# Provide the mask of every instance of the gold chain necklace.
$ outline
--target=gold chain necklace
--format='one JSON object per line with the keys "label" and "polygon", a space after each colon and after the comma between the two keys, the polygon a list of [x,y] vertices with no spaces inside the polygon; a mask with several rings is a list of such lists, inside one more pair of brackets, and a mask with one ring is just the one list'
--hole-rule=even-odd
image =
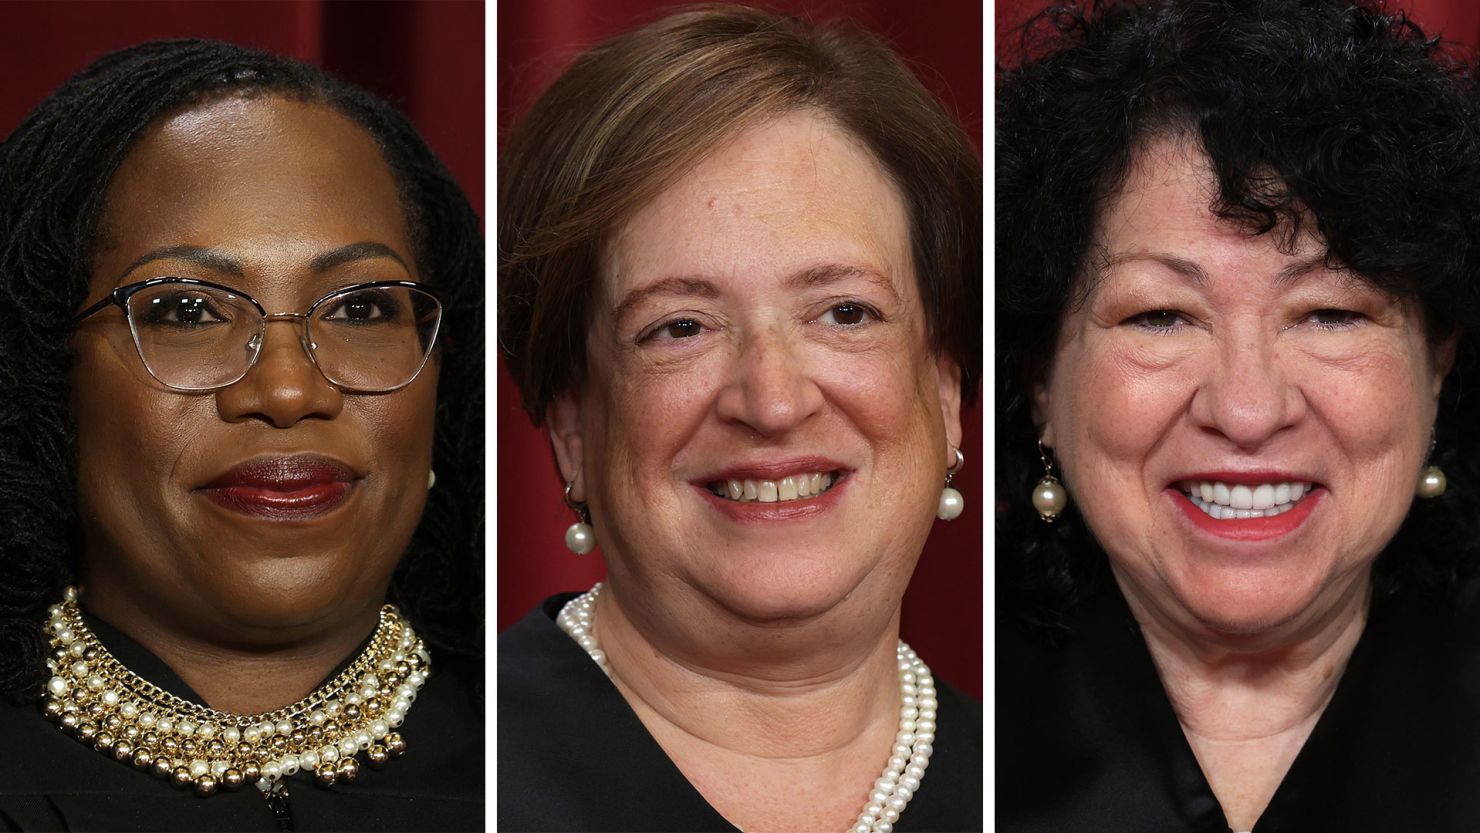
{"label": "gold chain necklace", "polygon": [[369,645],[339,676],[301,700],[282,709],[255,715],[231,714],[186,701],[143,679],[113,657],[88,627],[77,604],[76,589],[68,587],[63,602],[51,607],[45,628],[53,649],[47,663],[53,675],[47,683],[42,708],[48,719],[86,745],[204,797],[251,782],[271,798],[285,795],[286,781],[301,770],[323,787],[354,780],[360,769],[356,755],[364,751],[367,763],[375,769],[405,752],[405,742],[396,731],[430,672],[430,658],[423,644],[393,605],[384,605]]}

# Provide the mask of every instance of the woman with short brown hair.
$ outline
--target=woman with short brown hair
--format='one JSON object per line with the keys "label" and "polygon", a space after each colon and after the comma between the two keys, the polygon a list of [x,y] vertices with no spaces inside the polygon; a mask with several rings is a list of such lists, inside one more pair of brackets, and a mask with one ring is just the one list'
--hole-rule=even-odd
{"label": "woman with short brown hair", "polygon": [[500,826],[522,829],[980,830],[980,705],[933,680],[923,661],[898,639],[900,598],[935,518],[954,519],[965,505],[949,480],[962,464],[960,410],[979,376],[980,165],[965,135],[884,45],[853,26],[815,26],[748,9],[719,7],[679,14],[606,42],[579,57],[507,141],[499,206],[501,344],[532,416],[548,428],[576,522],[566,540],[579,553],[601,545],[609,579],[582,596],[554,596],[500,639]]}

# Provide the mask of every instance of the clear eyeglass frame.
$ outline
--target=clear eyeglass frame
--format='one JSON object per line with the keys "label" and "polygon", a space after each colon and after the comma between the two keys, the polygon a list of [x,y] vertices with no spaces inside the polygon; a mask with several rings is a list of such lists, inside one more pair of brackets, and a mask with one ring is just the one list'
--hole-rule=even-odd
{"label": "clear eyeglass frame", "polygon": [[[299,340],[310,361],[323,377],[341,391],[353,393],[390,393],[405,387],[416,379],[431,357],[440,331],[443,308],[440,298],[431,286],[413,281],[394,280],[359,283],[338,288],[316,299],[305,311],[268,313],[258,301],[240,290],[210,281],[172,276],[165,276],[119,286],[108,295],[80,312],[73,319],[74,325],[110,306],[116,306],[122,310],[129,326],[133,342],[142,364],[152,377],[167,388],[185,393],[205,393],[231,386],[245,378],[260,357],[268,323],[275,321],[298,321],[300,325]],[[258,319],[255,331],[242,345],[250,352],[240,372],[232,371],[225,380],[197,385],[179,384],[153,366],[141,336],[136,311],[130,303],[140,293],[167,285],[174,285],[224,293],[233,300],[245,301],[255,311]],[[392,384],[367,385],[350,382],[321,362],[312,324],[315,314],[332,302],[369,290],[400,289],[415,293],[431,303],[431,318],[423,341],[420,358],[404,379]]]}

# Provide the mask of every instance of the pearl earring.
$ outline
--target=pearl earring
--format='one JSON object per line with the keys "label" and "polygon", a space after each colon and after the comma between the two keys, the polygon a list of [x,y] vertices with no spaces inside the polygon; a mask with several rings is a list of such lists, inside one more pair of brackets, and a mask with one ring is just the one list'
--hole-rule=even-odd
{"label": "pearl earring", "polygon": [[436,482],[436,475],[434,470],[429,470],[429,474],[428,478],[427,489],[430,490],[435,486]]}
{"label": "pearl earring", "polygon": [[568,527],[565,537],[565,543],[568,549],[579,555],[589,554],[596,546],[596,539],[595,532],[589,521],[589,512],[585,504],[573,501],[570,496],[573,485],[573,481],[566,483],[564,493],[565,502],[581,519]]}
{"label": "pearl earring", "polygon": [[1046,473],[1035,485],[1032,497],[1032,503],[1044,522],[1053,523],[1067,506],[1068,500],[1067,492],[1063,485],[1053,474],[1053,464],[1040,439],[1038,446],[1040,457]]}
{"label": "pearl earring", "polygon": [[[1423,471],[1415,489],[1416,496],[1421,499],[1432,499],[1443,495],[1447,489],[1447,479],[1442,469],[1436,464],[1430,463]],[[1437,445],[1437,438],[1431,435],[1431,439],[1428,457],[1432,462]]]}
{"label": "pearl earring", "polygon": [[945,477],[945,484],[938,503],[937,517],[942,520],[950,521],[960,516],[964,510],[964,498],[960,492],[951,486],[954,476],[964,467],[964,456],[959,448],[953,446],[952,450],[955,455],[955,461],[947,471]]}
{"label": "pearl earring", "polygon": [[1447,479],[1442,469],[1436,465],[1430,465],[1424,471],[1415,490],[1416,496],[1423,499],[1430,499],[1440,497],[1447,490]]}

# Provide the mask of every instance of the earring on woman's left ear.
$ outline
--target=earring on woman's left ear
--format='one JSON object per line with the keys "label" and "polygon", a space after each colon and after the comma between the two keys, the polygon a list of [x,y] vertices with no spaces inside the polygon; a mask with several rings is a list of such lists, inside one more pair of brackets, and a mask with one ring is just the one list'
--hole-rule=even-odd
{"label": "earring on woman's left ear", "polygon": [[578,514],[580,520],[568,527],[565,537],[565,544],[574,554],[583,555],[590,553],[596,547],[596,537],[594,529],[590,524],[589,511],[586,504],[573,501],[570,496],[573,485],[573,480],[565,485],[564,500],[567,505]]}
{"label": "earring on woman's left ear", "polygon": [[436,485],[436,475],[434,469],[430,469],[428,479],[427,488],[429,491]]}
{"label": "earring on woman's left ear", "polygon": [[947,471],[945,477],[945,484],[939,500],[937,516],[941,520],[950,521],[960,516],[964,510],[964,498],[960,492],[952,487],[953,477],[964,467],[964,456],[959,448],[953,446],[952,450],[956,459]]}
{"label": "earring on woman's left ear", "polygon": [[1437,438],[1431,436],[1431,440],[1428,458],[1430,463],[1423,471],[1415,489],[1416,496],[1421,499],[1429,499],[1436,498],[1444,494],[1447,489],[1447,478],[1442,469],[1436,464],[1432,463],[1437,446]]}

